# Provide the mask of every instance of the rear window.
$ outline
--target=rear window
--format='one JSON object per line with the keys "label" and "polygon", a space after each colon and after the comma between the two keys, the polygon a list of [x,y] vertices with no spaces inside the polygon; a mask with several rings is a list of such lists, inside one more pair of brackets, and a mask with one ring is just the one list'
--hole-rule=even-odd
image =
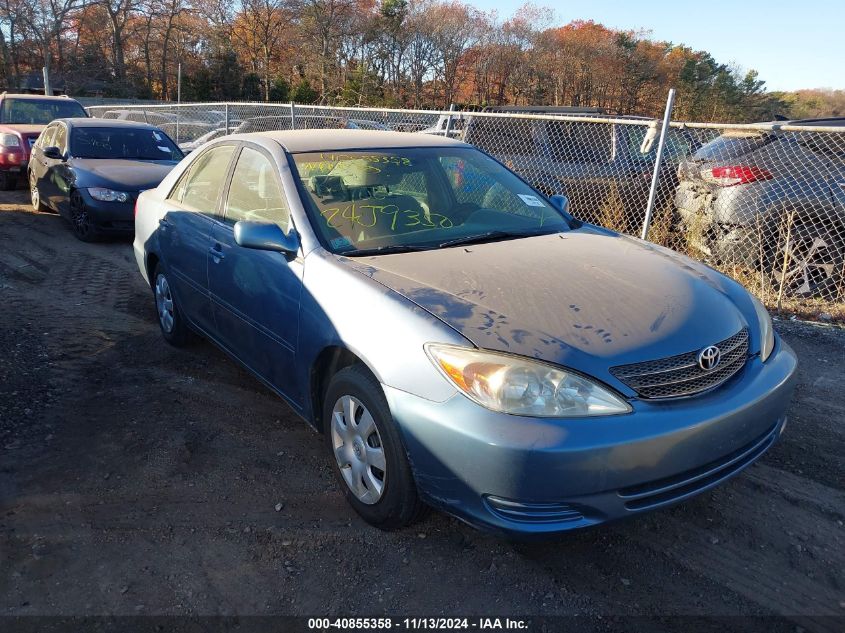
{"label": "rear window", "polygon": [[[654,159],[656,156],[658,145],[657,138],[652,142],[650,150],[646,153],[641,152],[642,145],[648,130],[648,126],[639,126],[629,125],[627,132],[627,145],[630,156],[635,160],[647,158]],[[675,130],[671,128],[667,134],[664,152],[664,156],[669,159],[679,159],[689,155],[690,149],[688,140]]]}
{"label": "rear window", "polygon": [[493,155],[535,155],[535,148],[533,138],[533,128],[537,127],[533,121],[521,119],[475,117],[467,127],[465,141]]}
{"label": "rear window", "polygon": [[695,154],[695,159],[707,161],[737,158],[762,147],[773,141],[775,137],[769,134],[732,134],[728,133],[721,136],[701,147]]}
{"label": "rear window", "polygon": [[556,159],[566,162],[587,163],[602,163],[609,162],[612,158],[612,142],[613,126],[605,123],[589,123],[548,121],[546,128],[549,146]]}
{"label": "rear window", "polygon": [[70,99],[27,99],[5,98],[2,103],[2,110],[0,110],[0,122],[8,124],[20,124],[45,125],[56,119],[63,118],[87,117],[87,113],[78,102]]}

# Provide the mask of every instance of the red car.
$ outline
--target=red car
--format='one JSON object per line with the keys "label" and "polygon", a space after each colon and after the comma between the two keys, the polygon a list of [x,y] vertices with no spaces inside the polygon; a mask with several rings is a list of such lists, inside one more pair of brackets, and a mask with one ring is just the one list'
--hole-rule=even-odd
{"label": "red car", "polygon": [[65,96],[51,96],[1,93],[0,98],[0,190],[10,190],[16,188],[19,175],[25,173],[31,149],[39,135],[46,125],[57,118],[80,117],[88,117],[83,107],[76,101]]}

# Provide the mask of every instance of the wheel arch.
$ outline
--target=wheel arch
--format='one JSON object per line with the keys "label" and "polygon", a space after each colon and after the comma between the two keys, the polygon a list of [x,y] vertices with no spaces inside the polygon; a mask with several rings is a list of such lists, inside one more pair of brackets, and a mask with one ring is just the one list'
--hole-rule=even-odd
{"label": "wheel arch", "polygon": [[155,252],[148,252],[146,256],[145,266],[147,274],[147,278],[151,287],[153,287],[155,281],[153,278],[153,274],[156,268],[160,261],[159,255]]}
{"label": "wheel arch", "polygon": [[342,369],[358,364],[378,381],[377,375],[360,356],[345,346],[338,344],[332,344],[325,347],[319,352],[312,363],[308,374],[309,382],[308,396],[311,410],[309,421],[319,433],[324,433],[322,414],[324,400],[331,378]]}

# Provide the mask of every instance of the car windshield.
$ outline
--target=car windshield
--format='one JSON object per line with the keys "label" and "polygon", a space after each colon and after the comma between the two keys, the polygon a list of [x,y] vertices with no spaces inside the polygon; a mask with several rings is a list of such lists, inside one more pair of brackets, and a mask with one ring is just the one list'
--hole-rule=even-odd
{"label": "car windshield", "polygon": [[77,158],[179,161],[184,155],[168,136],[160,130],[145,128],[80,127],[73,129],[71,137],[71,155]]}
{"label": "car windshield", "polygon": [[87,113],[78,102],[70,99],[27,99],[5,98],[0,116],[0,122],[8,124],[22,124],[45,125],[58,118],[64,118],[87,117]]}
{"label": "car windshield", "polygon": [[473,148],[408,148],[293,154],[313,224],[329,251],[350,255],[439,248],[481,241],[489,241],[560,232],[569,229],[568,221],[545,198],[492,158]]}

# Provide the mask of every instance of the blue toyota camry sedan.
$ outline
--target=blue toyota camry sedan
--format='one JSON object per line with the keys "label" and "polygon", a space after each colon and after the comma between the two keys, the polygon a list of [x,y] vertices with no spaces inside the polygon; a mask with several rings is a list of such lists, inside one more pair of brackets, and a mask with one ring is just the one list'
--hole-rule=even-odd
{"label": "blue toyota camry sedan", "polygon": [[469,145],[443,137],[363,130],[312,130],[232,135],[202,146],[138,199],[134,248],[140,271],[151,286],[164,340],[181,346],[197,334],[214,342],[274,391],[322,435],[341,488],[352,507],[369,523],[388,530],[411,524],[429,504],[475,525],[507,534],[549,534],[623,518],[687,499],[728,479],[758,459],[783,433],[797,361],[792,350],[774,333],[767,310],[736,282],[673,251],[574,220],[563,196],[544,197],[499,162]]}

